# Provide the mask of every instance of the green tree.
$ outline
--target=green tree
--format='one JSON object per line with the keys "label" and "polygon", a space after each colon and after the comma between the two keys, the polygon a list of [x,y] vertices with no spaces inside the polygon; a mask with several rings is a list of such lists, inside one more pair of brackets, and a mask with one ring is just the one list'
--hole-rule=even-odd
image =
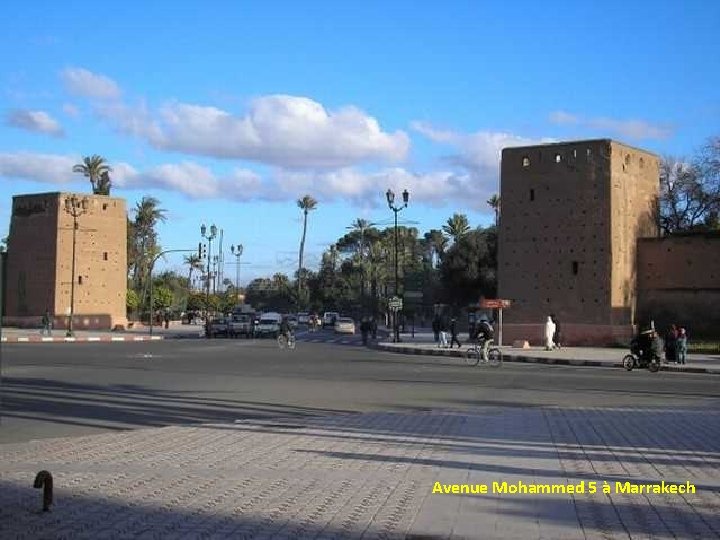
{"label": "green tree", "polygon": [[440,268],[444,299],[449,303],[463,305],[477,301],[480,295],[488,297],[495,297],[497,285],[496,269],[497,265],[497,234],[494,228],[483,229],[479,228],[462,235],[452,247],[446,253]]}
{"label": "green tree", "polygon": [[145,196],[135,207],[135,218],[133,224],[133,242],[134,246],[133,250],[135,259],[133,267],[133,280],[134,288],[138,291],[145,291],[150,264],[154,258],[160,251],[160,247],[157,242],[157,233],[156,228],[157,224],[166,220],[165,210],[159,207],[159,202],[155,197]]}
{"label": "green tree", "polygon": [[[109,195],[110,187],[109,172],[113,170],[107,163],[104,157],[97,155],[85,156],[82,163],[73,166],[73,172],[82,174],[90,180],[93,194],[102,194]],[[99,190],[101,185],[106,193],[101,193]],[[104,174],[105,179],[102,178]]]}
{"label": "green tree", "polygon": [[447,220],[446,224],[442,226],[443,231],[451,237],[454,243],[457,243],[460,238],[470,230],[470,227],[468,221],[467,216],[463,214],[454,213],[452,217]]}
{"label": "green tree", "polygon": [[127,289],[126,296],[126,308],[128,313],[136,313],[140,305],[140,299],[136,291],[132,289]]}
{"label": "green tree", "polygon": [[304,252],[306,237],[308,213],[316,209],[317,205],[317,201],[309,195],[306,195],[297,201],[297,207],[303,211],[303,228],[299,252],[298,279],[298,297],[300,297],[300,291],[302,287],[302,275]]}
{"label": "green tree", "polygon": [[163,285],[155,287],[153,291],[153,308],[155,311],[168,309],[172,307],[174,298],[172,290],[168,286]]}

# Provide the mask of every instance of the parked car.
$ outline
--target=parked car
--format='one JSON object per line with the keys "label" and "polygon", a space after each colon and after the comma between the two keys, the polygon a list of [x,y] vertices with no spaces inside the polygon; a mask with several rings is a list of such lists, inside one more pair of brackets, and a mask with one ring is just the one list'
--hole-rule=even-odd
{"label": "parked car", "polygon": [[239,313],[232,316],[229,325],[229,336],[234,337],[242,336],[249,338],[253,336],[254,332],[254,322],[252,314],[246,313]]}
{"label": "parked car", "polygon": [[336,321],[340,316],[338,312],[325,312],[323,316],[322,324],[324,328],[328,326],[334,326]]}
{"label": "parked car", "polygon": [[279,313],[272,312],[268,313],[265,313],[261,315],[259,322],[255,329],[255,335],[258,337],[265,337],[267,336],[275,338],[279,335],[280,329],[280,324],[282,320],[282,315]]}
{"label": "parked car", "polygon": [[298,324],[304,325],[308,325],[310,321],[310,314],[306,312],[302,312],[297,314],[297,320]]}
{"label": "parked car", "polygon": [[227,336],[229,327],[228,319],[224,318],[217,318],[210,321],[209,330],[210,337]]}
{"label": "parked car", "polygon": [[350,318],[344,317],[340,317],[335,321],[334,329],[336,333],[342,333],[355,334],[355,322]]}

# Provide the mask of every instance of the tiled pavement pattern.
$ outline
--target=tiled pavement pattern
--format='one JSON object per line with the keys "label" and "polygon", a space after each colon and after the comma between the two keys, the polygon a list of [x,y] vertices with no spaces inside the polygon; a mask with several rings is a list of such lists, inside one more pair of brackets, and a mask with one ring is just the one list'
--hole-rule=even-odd
{"label": "tiled pavement pattern", "polygon": [[[0,446],[0,538],[490,538],[547,539],[570,538],[720,538],[720,410],[638,409],[481,408],[468,411],[411,411],[317,417],[303,420],[245,421],[235,424],[141,430]],[[433,483],[485,483],[520,480],[527,483],[558,483],[586,481],[689,482],[698,486],[695,495],[432,495]],[[41,512],[41,493],[31,488],[34,476],[42,468],[54,474],[56,503],[49,514]]]}

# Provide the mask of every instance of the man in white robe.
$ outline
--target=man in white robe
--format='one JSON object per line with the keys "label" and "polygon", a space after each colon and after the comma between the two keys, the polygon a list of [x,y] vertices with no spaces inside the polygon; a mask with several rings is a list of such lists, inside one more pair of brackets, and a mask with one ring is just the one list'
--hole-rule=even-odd
{"label": "man in white robe", "polygon": [[556,325],[552,320],[552,316],[548,316],[545,325],[544,333],[545,341],[545,350],[552,350],[554,347],[553,337],[556,329]]}

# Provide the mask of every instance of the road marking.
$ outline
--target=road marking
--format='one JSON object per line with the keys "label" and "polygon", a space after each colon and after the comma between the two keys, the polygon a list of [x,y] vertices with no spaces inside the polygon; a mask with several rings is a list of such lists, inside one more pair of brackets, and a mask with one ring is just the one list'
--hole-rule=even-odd
{"label": "road marking", "polygon": [[111,341],[125,341],[125,338],[121,337],[110,337]]}

